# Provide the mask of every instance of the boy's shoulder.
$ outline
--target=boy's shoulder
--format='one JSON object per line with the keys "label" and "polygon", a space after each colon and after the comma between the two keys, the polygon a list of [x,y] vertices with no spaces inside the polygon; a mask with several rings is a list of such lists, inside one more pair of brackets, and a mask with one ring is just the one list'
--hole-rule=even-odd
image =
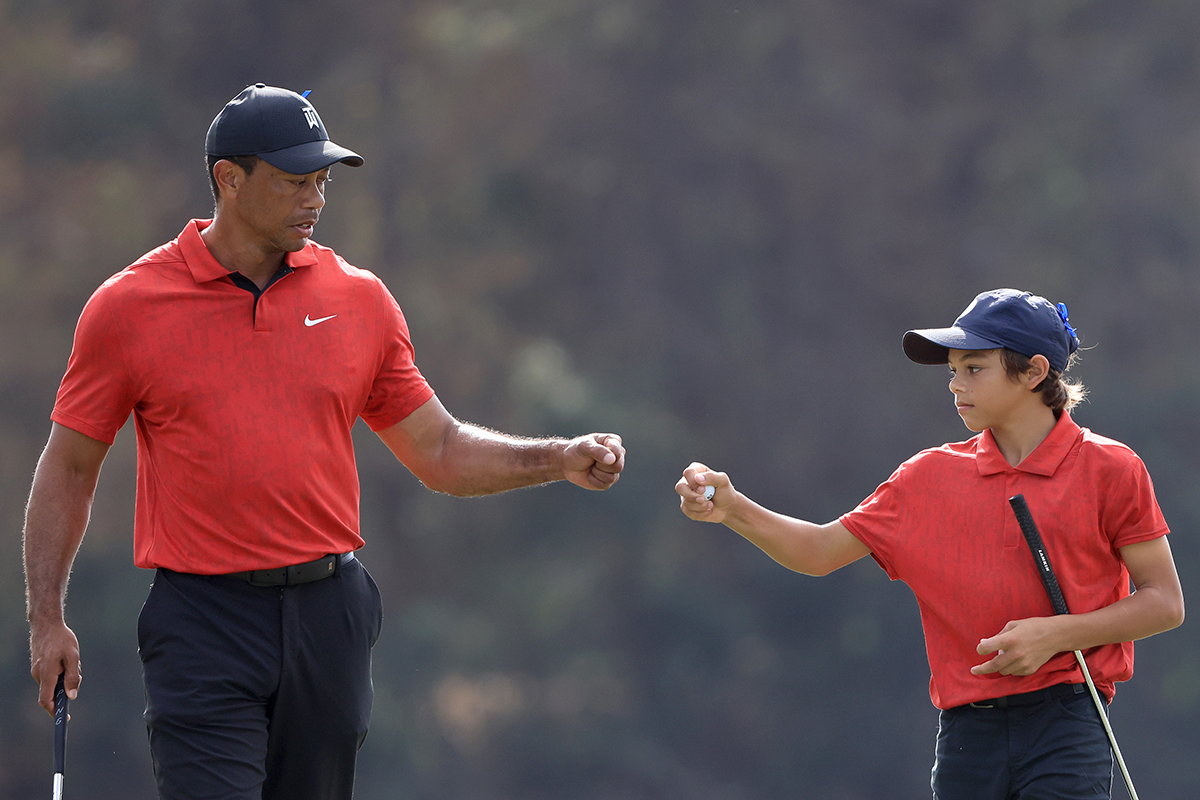
{"label": "boy's shoulder", "polygon": [[893,474],[891,481],[904,480],[905,482],[916,481],[918,485],[937,486],[946,481],[956,481],[967,475],[976,474],[982,435],[978,435],[966,440],[947,443],[919,451],[899,465]]}
{"label": "boy's shoulder", "polygon": [[1135,451],[1128,445],[1121,441],[1096,433],[1087,427],[1080,427],[1079,450],[1081,455],[1089,458],[1109,460],[1124,463],[1141,460]]}
{"label": "boy's shoulder", "polygon": [[[1095,463],[1107,463],[1122,469],[1126,465],[1142,461],[1136,452],[1124,442],[1099,434],[1084,426],[1069,425],[1061,429],[1045,443],[1052,450],[1058,450],[1057,460],[1069,455]],[[986,431],[963,441],[950,442],[918,452],[904,463],[902,467],[928,469],[949,468],[982,459],[994,461],[999,454]]]}
{"label": "boy's shoulder", "polygon": [[1080,426],[1080,437],[1082,442],[1087,445],[1091,445],[1108,448],[1109,447],[1114,447],[1124,451],[1133,452],[1131,447],[1123,442],[1100,434],[1087,427]]}
{"label": "boy's shoulder", "polygon": [[945,443],[938,446],[925,449],[915,454],[905,463],[923,461],[938,462],[948,460],[973,459],[977,457],[984,443],[984,434],[980,433],[965,440]]}

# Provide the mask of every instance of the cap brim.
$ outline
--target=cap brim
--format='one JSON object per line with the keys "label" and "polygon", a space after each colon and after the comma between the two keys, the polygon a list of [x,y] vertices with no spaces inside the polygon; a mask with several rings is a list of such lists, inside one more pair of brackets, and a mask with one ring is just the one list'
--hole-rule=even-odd
{"label": "cap brim", "polygon": [[318,171],[339,162],[356,168],[364,163],[362,157],[352,151],[327,140],[318,140],[270,152],[259,153],[258,157],[275,167],[291,174],[302,175]]}
{"label": "cap brim", "polygon": [[948,353],[949,349],[968,350],[987,350],[1000,348],[1004,345],[983,338],[960,328],[951,328],[910,330],[903,336],[903,349],[909,359],[920,364],[935,365],[948,363]]}

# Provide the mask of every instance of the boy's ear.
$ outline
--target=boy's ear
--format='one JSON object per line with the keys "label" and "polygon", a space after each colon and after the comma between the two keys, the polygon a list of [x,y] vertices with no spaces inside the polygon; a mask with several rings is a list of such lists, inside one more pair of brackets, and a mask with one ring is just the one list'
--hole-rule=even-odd
{"label": "boy's ear", "polygon": [[1022,374],[1021,379],[1024,384],[1031,390],[1038,386],[1049,375],[1050,367],[1048,360],[1045,356],[1039,354],[1030,357],[1030,367]]}

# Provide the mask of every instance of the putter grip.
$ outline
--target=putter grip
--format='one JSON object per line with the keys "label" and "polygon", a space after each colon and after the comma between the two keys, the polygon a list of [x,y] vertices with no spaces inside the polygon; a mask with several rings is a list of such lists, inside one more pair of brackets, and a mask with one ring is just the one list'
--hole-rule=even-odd
{"label": "putter grip", "polygon": [[1053,570],[1040,535],[1027,504],[1022,494],[1018,494],[1008,499],[1032,555],[1056,615],[1069,614],[1068,608]]}
{"label": "putter grip", "polygon": [[56,774],[64,774],[67,720],[68,716],[68,700],[64,684],[65,673],[59,675],[55,691],[55,705],[54,720],[55,724],[54,743],[54,768]]}

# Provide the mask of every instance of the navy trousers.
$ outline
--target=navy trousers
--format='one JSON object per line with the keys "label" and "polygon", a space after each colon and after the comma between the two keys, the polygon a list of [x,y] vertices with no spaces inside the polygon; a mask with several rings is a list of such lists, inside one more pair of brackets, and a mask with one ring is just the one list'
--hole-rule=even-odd
{"label": "navy trousers", "polygon": [[1079,693],[1048,690],[1044,700],[1021,705],[984,707],[962,706],[941,712],[931,785],[936,800],[1108,800],[1111,796],[1113,760],[1109,742],[1090,693],[1085,689]]}
{"label": "navy trousers", "polygon": [[366,737],[373,695],[369,655],[381,628],[382,610],[378,589],[364,567],[354,559],[323,580],[286,587],[256,587],[235,578],[191,575],[159,569],[138,621],[138,636],[147,700],[145,715],[158,790],[162,800],[351,800],[357,751]]}

